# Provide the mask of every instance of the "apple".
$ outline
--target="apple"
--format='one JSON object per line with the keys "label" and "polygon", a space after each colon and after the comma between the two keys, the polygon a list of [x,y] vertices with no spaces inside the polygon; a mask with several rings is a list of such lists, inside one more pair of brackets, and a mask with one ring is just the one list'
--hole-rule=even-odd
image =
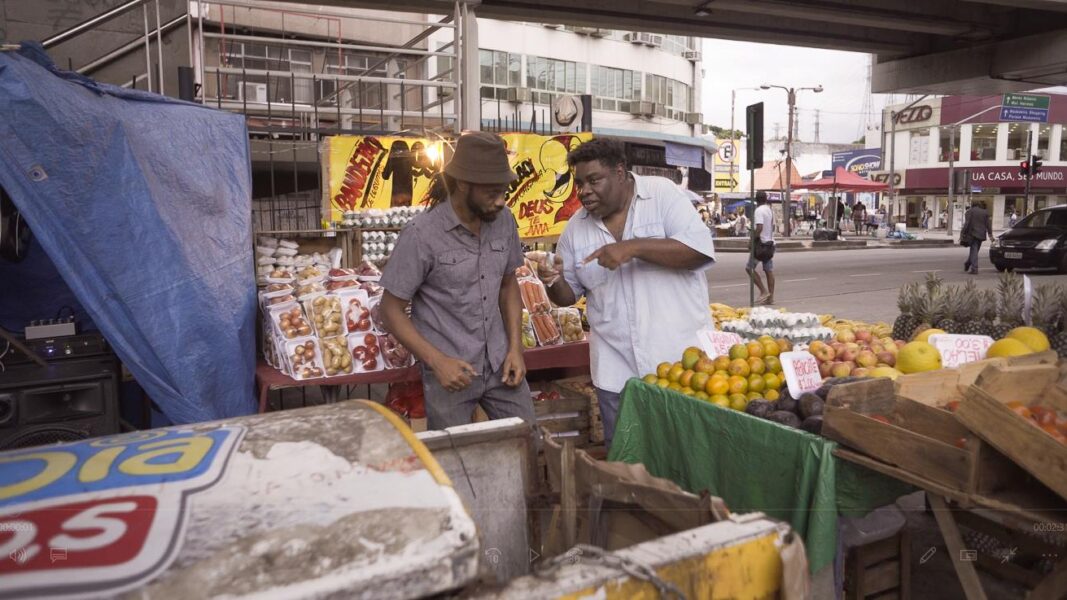
{"label": "apple", "polygon": [[829,361],[825,362],[819,362],[819,371],[822,378],[827,378],[832,377],[832,368],[834,363]]}
{"label": "apple", "polygon": [[859,349],[852,349],[847,347],[837,354],[837,358],[841,361],[855,361],[859,353]]}
{"label": "apple", "polygon": [[852,330],[848,329],[842,329],[837,332],[836,339],[841,342],[846,343],[851,342],[855,342],[857,338],[855,334]]}
{"label": "apple", "polygon": [[843,351],[845,347],[845,343],[835,341],[829,345],[835,350],[835,354],[839,354]]}
{"label": "apple", "polygon": [[820,341],[815,341],[809,348],[809,352],[821,362],[830,362],[834,360],[836,353],[832,347]]}
{"label": "apple", "polygon": [[852,372],[853,368],[853,363],[849,362],[843,362],[839,361],[834,363],[831,369],[831,373],[833,377],[848,377]]}
{"label": "apple", "polygon": [[877,354],[885,350],[884,345],[877,341],[873,341],[867,348],[876,354]]}
{"label": "apple", "polygon": [[907,343],[906,341],[900,340],[895,340],[894,342],[895,346],[899,349],[904,347]]}
{"label": "apple", "polygon": [[882,345],[887,347],[890,346],[895,345],[894,340],[890,337],[884,337],[879,340],[879,341]]}
{"label": "apple", "polygon": [[875,353],[869,350],[861,350],[858,354],[855,360],[860,367],[869,368],[875,366],[879,360]]}
{"label": "apple", "polygon": [[859,377],[867,377],[869,374],[869,369],[864,367],[858,367],[853,369],[850,376]]}
{"label": "apple", "polygon": [[846,342],[845,344],[845,348],[853,350],[858,352],[861,348],[861,344],[854,342]]}
{"label": "apple", "polygon": [[876,356],[879,362],[886,364],[887,366],[894,367],[896,360],[896,352],[884,351],[882,352],[878,352]]}
{"label": "apple", "polygon": [[874,338],[873,334],[869,330],[862,329],[855,331],[854,335],[857,341],[870,343]]}

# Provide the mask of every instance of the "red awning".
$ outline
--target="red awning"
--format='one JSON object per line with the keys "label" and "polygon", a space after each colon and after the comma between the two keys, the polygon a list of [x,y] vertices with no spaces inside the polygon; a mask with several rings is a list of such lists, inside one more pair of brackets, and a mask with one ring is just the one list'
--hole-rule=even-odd
{"label": "red awning", "polygon": [[837,176],[824,178],[809,182],[802,182],[797,185],[797,189],[818,190],[836,190],[844,192],[873,192],[884,191],[888,189],[888,184],[868,180],[847,170],[843,167],[838,167],[835,172]]}

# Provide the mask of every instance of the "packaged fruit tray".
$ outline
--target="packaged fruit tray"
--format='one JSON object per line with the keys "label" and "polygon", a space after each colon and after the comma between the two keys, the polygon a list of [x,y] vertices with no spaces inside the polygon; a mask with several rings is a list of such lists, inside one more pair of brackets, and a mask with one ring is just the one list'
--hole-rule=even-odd
{"label": "packaged fruit tray", "polygon": [[1067,500],[1067,361],[1057,365],[1046,365],[1011,367],[992,366],[983,371],[966,393],[956,412],[956,416],[962,424],[993,446],[1063,498]]}
{"label": "packaged fruit tray", "polygon": [[961,424],[949,410],[929,406],[895,395],[893,381],[883,378],[875,378],[843,383],[832,387],[823,410],[823,436],[880,461],[903,469],[923,479],[963,493],[989,495],[1006,489],[1024,486],[1028,475]]}

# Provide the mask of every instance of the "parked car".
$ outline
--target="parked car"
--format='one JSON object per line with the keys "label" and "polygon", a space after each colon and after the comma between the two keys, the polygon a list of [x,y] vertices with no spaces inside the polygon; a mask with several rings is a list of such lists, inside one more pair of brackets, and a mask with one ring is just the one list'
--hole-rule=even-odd
{"label": "parked car", "polygon": [[998,271],[1021,269],[1035,269],[1042,268],[1055,269],[1062,273],[1067,273],[1067,206],[1057,206],[1037,211],[1019,221],[1015,226],[1001,234],[992,244],[990,251],[990,260]]}

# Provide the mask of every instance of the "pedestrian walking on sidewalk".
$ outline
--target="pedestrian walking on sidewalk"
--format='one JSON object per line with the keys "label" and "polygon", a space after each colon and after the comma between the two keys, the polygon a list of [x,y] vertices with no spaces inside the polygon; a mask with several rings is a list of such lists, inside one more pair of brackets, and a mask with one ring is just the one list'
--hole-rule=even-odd
{"label": "pedestrian walking on sidewalk", "polygon": [[861,202],[857,202],[852,211],[852,218],[854,226],[854,232],[860,235],[863,224],[866,219],[866,206]]}
{"label": "pedestrian walking on sidewalk", "polygon": [[[767,194],[761,191],[756,193],[756,208],[753,219],[756,235],[754,252],[747,263],[746,270],[761,294],[756,303],[760,305],[770,305],[774,303],[774,293],[775,283],[773,271],[773,257],[775,252],[773,212],[767,202]],[[761,263],[767,279],[766,288],[756,268],[757,260]]]}
{"label": "pedestrian walking on sidewalk", "polygon": [[993,242],[993,232],[989,213],[982,202],[975,202],[965,213],[963,225],[960,236],[960,245],[969,247],[969,254],[964,266],[965,272],[972,274],[978,274],[978,255],[982,244],[986,238]]}
{"label": "pedestrian walking on sidewalk", "polygon": [[1018,221],[1018,216],[1017,212],[1013,209],[1010,215],[1009,220],[1009,228],[1014,227],[1015,225]]}

